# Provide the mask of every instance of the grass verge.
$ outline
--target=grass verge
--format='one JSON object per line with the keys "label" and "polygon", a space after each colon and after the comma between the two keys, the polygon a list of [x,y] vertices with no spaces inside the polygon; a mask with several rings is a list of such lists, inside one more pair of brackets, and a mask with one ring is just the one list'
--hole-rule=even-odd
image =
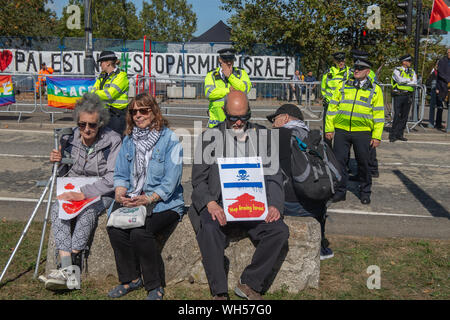
{"label": "grass verge", "polygon": [[[450,264],[449,253],[450,241],[438,240],[404,239],[391,238],[387,239],[331,235],[329,237],[335,257],[321,262],[321,267],[319,289],[306,289],[296,294],[280,291],[264,295],[266,299],[281,300],[299,299],[304,300],[359,300],[374,299],[429,300],[433,299],[446,300],[450,299]],[[55,293],[45,290],[42,283],[32,278],[39,245],[42,223],[32,223],[28,232],[18,250],[4,278],[0,284],[0,300],[24,300],[28,299],[51,300],[99,300],[108,299],[107,292],[117,283],[117,279],[112,278],[84,281],[81,290],[62,293]],[[0,267],[2,272],[25,226],[25,222],[4,221],[0,221]],[[211,299],[207,286],[184,284],[177,284],[166,288],[166,299],[189,300]],[[379,268],[380,289],[367,289],[368,278],[376,276],[372,271],[368,273],[369,266],[373,269]],[[144,299],[146,295],[145,290],[138,290],[120,299]],[[41,275],[45,269],[46,247],[46,240],[39,268]],[[230,292],[231,299],[239,299],[234,293]],[[369,280],[369,284],[377,285],[377,283]]]}

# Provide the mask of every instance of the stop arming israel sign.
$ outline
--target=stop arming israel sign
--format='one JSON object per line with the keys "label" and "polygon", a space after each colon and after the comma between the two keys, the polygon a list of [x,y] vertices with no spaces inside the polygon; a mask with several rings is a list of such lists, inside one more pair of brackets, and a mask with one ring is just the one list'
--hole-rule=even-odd
{"label": "stop arming israel sign", "polygon": [[239,157],[237,158],[217,158],[218,163],[224,209],[227,221],[241,221],[264,220],[268,213],[268,209],[262,162],[261,157]]}

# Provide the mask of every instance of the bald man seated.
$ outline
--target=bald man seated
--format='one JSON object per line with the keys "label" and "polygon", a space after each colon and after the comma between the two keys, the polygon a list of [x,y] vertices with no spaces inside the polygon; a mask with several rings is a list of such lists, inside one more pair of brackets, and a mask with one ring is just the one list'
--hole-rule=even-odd
{"label": "bald man seated", "polygon": [[[229,243],[229,235],[234,229],[245,230],[256,247],[251,262],[242,273],[235,289],[235,293],[239,296],[246,299],[262,299],[261,295],[265,281],[271,274],[283,248],[287,243],[289,231],[280,214],[284,208],[284,194],[282,184],[282,176],[278,163],[278,152],[271,149],[271,131],[262,126],[250,122],[251,115],[247,95],[239,91],[232,91],[226,96],[224,108],[226,119],[215,127],[207,129],[200,137],[199,144],[195,155],[201,157],[201,161],[194,160],[192,172],[192,183],[193,187],[192,200],[193,205],[200,216],[200,225],[197,235],[197,239],[213,299],[222,300],[228,299],[228,284],[224,261],[224,252]],[[245,221],[231,222],[227,221],[223,206],[219,173],[216,156],[237,157],[261,156],[264,168],[264,176],[268,208],[268,214],[265,220],[257,221]],[[272,162],[271,152],[276,161]],[[225,150],[218,150],[221,146]]]}

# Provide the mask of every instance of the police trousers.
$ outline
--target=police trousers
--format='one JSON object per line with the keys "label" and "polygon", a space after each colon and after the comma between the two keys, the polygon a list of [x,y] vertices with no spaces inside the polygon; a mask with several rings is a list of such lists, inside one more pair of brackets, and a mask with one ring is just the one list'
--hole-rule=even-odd
{"label": "police trousers", "polygon": [[225,250],[228,246],[230,241],[229,237],[232,232],[238,230],[246,231],[252,242],[257,245],[250,264],[246,267],[241,276],[241,282],[248,285],[255,291],[262,292],[265,280],[271,275],[272,271],[280,256],[282,249],[287,244],[287,240],[289,236],[289,229],[282,219],[269,223],[262,221],[251,221],[229,222],[223,227],[219,224],[217,220],[212,220],[211,216],[206,207],[200,213],[200,218],[201,224],[197,236],[198,243],[202,257],[202,261],[208,281],[212,295],[224,294],[228,292],[227,272],[225,266]]}
{"label": "police trousers", "polygon": [[325,138],[326,118],[326,116],[328,108],[329,102],[328,102],[325,100],[323,100],[323,108],[324,108],[322,121],[323,127],[323,132],[322,130],[324,141],[331,149],[332,147],[332,141]]}
{"label": "police trousers", "polygon": [[123,136],[126,126],[126,116],[127,108],[123,109],[119,109],[112,107],[108,107],[109,109],[110,115],[110,119],[107,125],[106,126]]}
{"label": "police trousers", "polygon": [[406,126],[408,120],[408,116],[411,108],[412,100],[412,94],[408,94],[404,95],[400,95],[394,96],[394,116],[391,131],[389,137],[391,139],[395,139],[403,137],[403,132]]}
{"label": "police trousers", "polygon": [[355,156],[358,166],[358,174],[360,181],[360,189],[361,197],[370,197],[371,191],[372,179],[369,167],[371,137],[372,133],[368,131],[355,132],[351,132],[340,129],[336,129],[335,131],[333,151],[340,165],[342,178],[336,189],[336,194],[345,194],[348,178],[347,164],[349,155],[349,150],[353,145]]}

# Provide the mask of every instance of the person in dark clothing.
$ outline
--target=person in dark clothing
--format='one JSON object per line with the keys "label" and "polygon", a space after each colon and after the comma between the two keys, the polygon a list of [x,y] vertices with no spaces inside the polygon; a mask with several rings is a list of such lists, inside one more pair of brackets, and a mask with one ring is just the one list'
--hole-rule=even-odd
{"label": "person in dark clothing", "polygon": [[[242,91],[232,91],[226,96],[224,108],[226,119],[215,127],[207,129],[200,137],[192,170],[192,204],[200,217],[200,226],[196,236],[202,257],[203,264],[213,298],[217,300],[228,300],[228,284],[224,261],[224,250],[228,245],[230,232],[237,229],[246,231],[253,242],[257,243],[255,251],[251,262],[242,273],[235,289],[235,293],[241,297],[249,299],[262,299],[261,293],[265,282],[270,275],[289,236],[289,229],[281,217],[284,205],[284,196],[282,186],[282,175],[279,168],[266,168],[267,155],[272,153],[269,135],[270,131],[262,126],[249,122],[251,116],[247,96]],[[266,219],[261,221],[249,221],[227,222],[223,204],[220,179],[217,158],[220,154],[224,156],[233,157],[236,152],[238,157],[261,156],[263,161],[268,213]],[[263,144],[257,139],[263,130],[267,130],[267,143]],[[227,148],[220,149],[220,145]],[[231,155],[229,149],[234,150]],[[217,147],[212,149],[213,144]]]}
{"label": "person in dark clothing", "polygon": [[436,109],[437,109],[436,121],[439,117],[441,121],[438,123],[441,123],[442,119],[442,109],[436,108],[437,99],[437,90],[436,86],[437,82],[437,77],[438,71],[437,73],[438,63],[440,61],[436,61],[436,63],[429,76],[426,82],[427,87],[427,91],[428,89],[430,93],[430,101],[429,118],[429,122],[428,127],[431,128],[435,128],[435,117]]}
{"label": "person in dark clothing", "polygon": [[411,108],[414,91],[417,84],[417,76],[415,72],[411,67],[412,59],[411,55],[408,54],[401,57],[400,60],[402,64],[401,66],[394,69],[391,80],[394,112],[394,117],[389,137],[390,142],[394,142],[398,140],[403,141],[409,140],[404,135],[404,130],[406,127],[409,113]]}
{"label": "person in dark clothing", "polygon": [[276,110],[274,114],[267,116],[267,119],[273,124],[273,128],[277,128],[279,131],[280,150],[279,155],[281,169],[285,179],[284,183],[285,203],[284,215],[293,216],[309,216],[314,218],[319,222],[321,229],[321,238],[320,259],[322,260],[334,257],[333,251],[329,247],[329,242],[325,237],[325,225],[327,205],[327,201],[314,201],[310,199],[304,199],[297,195],[291,181],[291,144],[289,142],[294,132],[303,140],[310,130],[303,120],[303,115],[299,108],[292,104],[284,104]]}
{"label": "person in dark clothing", "polygon": [[437,81],[436,86],[437,100],[436,104],[438,109],[436,117],[436,121],[435,126],[437,129],[441,129],[446,128],[442,124],[442,111],[444,107],[444,103],[448,105],[448,100],[446,99],[448,94],[448,84],[450,81],[450,47],[447,51],[447,55],[439,61],[438,66]]}
{"label": "person in dark clothing", "polygon": [[[312,92],[313,92],[317,85],[315,84],[311,84],[306,86],[306,102],[308,106],[310,103],[310,97]],[[306,82],[316,82],[317,80],[313,75],[312,71],[308,71],[307,75],[304,80]]]}

